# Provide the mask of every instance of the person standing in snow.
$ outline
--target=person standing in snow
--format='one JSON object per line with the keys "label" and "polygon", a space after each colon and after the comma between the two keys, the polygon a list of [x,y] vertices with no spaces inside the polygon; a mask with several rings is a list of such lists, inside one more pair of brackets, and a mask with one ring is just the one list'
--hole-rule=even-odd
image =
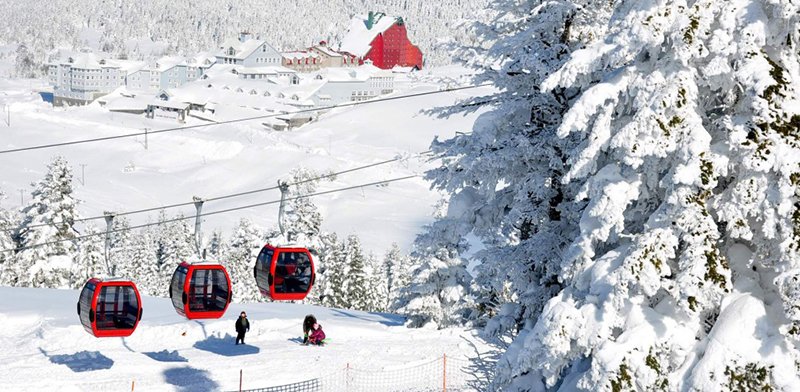
{"label": "person standing in snow", "polygon": [[240,315],[236,322],[235,326],[237,334],[236,343],[234,344],[238,345],[240,340],[242,345],[244,343],[245,334],[249,331],[249,322],[246,314],[243,310]]}

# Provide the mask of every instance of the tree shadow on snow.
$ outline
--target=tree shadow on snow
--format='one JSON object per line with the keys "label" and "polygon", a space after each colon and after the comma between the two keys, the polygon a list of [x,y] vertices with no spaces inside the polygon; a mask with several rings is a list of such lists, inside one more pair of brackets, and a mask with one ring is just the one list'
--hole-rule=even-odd
{"label": "tree shadow on snow", "polygon": [[142,353],[145,355],[157,361],[164,362],[189,362],[186,358],[178,354],[177,350],[169,351],[163,350],[158,352],[148,352]]}
{"label": "tree shadow on snow", "polygon": [[81,351],[74,354],[54,355],[50,355],[44,350],[40,348],[39,351],[53,363],[67,366],[71,370],[74,372],[82,372],[109,369],[113,366],[114,361],[97,351],[90,352],[88,351]]}
{"label": "tree shadow on snow", "polygon": [[207,371],[190,367],[179,367],[167,369],[163,372],[165,381],[170,384],[176,386],[178,391],[193,392],[197,392],[214,391],[219,389],[219,384],[210,378]]}
{"label": "tree shadow on snow", "polygon": [[361,315],[362,312],[351,311],[338,309],[329,309],[333,314],[372,322],[376,322],[388,326],[400,326],[404,325],[405,319],[404,317],[398,315],[381,313],[369,313],[369,317]]}
{"label": "tree shadow on snow", "polygon": [[211,352],[216,354],[230,357],[235,356],[250,355],[259,353],[260,349],[257,347],[245,344],[241,345],[235,345],[235,339],[231,334],[227,334],[223,337],[211,336],[201,341],[195,342],[194,347],[198,349]]}
{"label": "tree shadow on snow", "polygon": [[470,357],[466,366],[459,369],[464,377],[467,385],[474,390],[487,390],[493,378],[494,379],[495,366],[503,353],[503,349],[500,342],[496,341],[487,341],[492,348],[489,351],[481,353],[475,345],[475,344],[462,336],[461,338],[467,342],[471,346],[475,352],[475,356]]}

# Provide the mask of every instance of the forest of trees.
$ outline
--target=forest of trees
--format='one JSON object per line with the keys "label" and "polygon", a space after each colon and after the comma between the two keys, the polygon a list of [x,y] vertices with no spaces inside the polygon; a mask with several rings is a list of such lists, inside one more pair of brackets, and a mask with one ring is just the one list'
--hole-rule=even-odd
{"label": "forest of trees", "polygon": [[[90,277],[121,277],[133,280],[144,295],[167,297],[169,280],[177,265],[183,261],[199,261],[204,252],[206,260],[222,262],[231,276],[234,302],[263,302],[252,275],[256,257],[265,243],[282,244],[288,240],[275,228],[263,230],[244,217],[227,237],[215,230],[204,242],[200,253],[195,245],[194,229],[189,219],[175,220],[183,216],[170,217],[162,210],[151,226],[132,230],[126,217],[115,217],[109,251],[106,256],[105,230],[90,224],[79,229],[75,226],[77,201],[72,197],[72,169],[66,160],[58,156],[49,164],[46,176],[34,185],[31,201],[20,211],[0,210],[0,281],[2,285],[23,287],[80,288]],[[285,235],[294,243],[311,248],[318,274],[315,287],[304,302],[334,307],[370,311],[389,311],[392,301],[397,299],[399,287],[408,282],[411,260],[395,245],[384,255],[376,256],[364,251],[357,236],[351,235],[340,240],[336,234],[321,232],[322,218],[316,206],[307,198],[297,197],[316,191],[319,174],[305,169],[296,169],[288,182],[302,184],[290,187],[284,222]]]}
{"label": "forest of trees", "polygon": [[449,52],[453,44],[466,42],[468,35],[462,26],[466,18],[473,17],[484,9],[488,0],[458,0],[443,2],[432,2],[401,0],[340,0],[336,1],[294,0],[271,1],[265,8],[263,0],[251,0],[203,2],[164,0],[145,0],[133,3],[122,0],[90,2],[75,0],[57,0],[45,2],[23,0],[6,3],[3,10],[4,23],[0,25],[0,44],[21,45],[25,50],[16,54],[16,70],[19,77],[42,76],[41,65],[48,61],[48,53],[55,48],[79,49],[85,47],[110,53],[116,57],[147,60],[163,55],[192,55],[200,51],[216,50],[219,44],[243,31],[255,33],[278,49],[293,50],[304,48],[323,40],[334,43],[342,37],[354,15],[377,11],[402,17],[407,21],[410,38],[423,51],[427,66],[448,64],[452,62]]}

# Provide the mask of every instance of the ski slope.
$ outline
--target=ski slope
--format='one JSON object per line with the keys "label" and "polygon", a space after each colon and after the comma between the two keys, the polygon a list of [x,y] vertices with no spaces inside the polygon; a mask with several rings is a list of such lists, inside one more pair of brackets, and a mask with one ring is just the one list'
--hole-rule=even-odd
{"label": "ski slope", "polygon": [[[473,358],[487,349],[472,333],[457,329],[438,330],[405,328],[403,317],[387,314],[376,314],[287,303],[231,304],[225,316],[218,320],[189,321],[177,315],[168,299],[143,296],[143,318],[132,336],[125,338],[95,338],[84,330],[74,309],[80,291],[0,287],[0,384],[5,391],[44,390],[75,391],[129,391],[133,381],[136,391],[189,391],[238,390],[239,373],[242,369],[244,388],[260,388],[302,381],[335,373],[346,367],[379,371],[385,368],[402,368],[447,354],[454,358]],[[310,313],[316,316],[332,342],[326,347],[301,346],[302,318]],[[237,315],[245,310],[252,325],[243,345],[234,345],[235,336],[234,325]]]}
{"label": "ski slope", "polygon": [[[122,212],[192,201],[193,196],[208,198],[274,186],[278,179],[287,179],[291,170],[300,166],[320,171],[341,171],[402,156],[409,159],[340,176],[335,181],[321,183],[318,192],[422,173],[436,164],[414,154],[428,150],[434,137],[449,138],[457,132],[468,132],[476,120],[488,107],[466,115],[443,117],[427,111],[450,106],[469,97],[491,94],[493,89],[484,88],[444,93],[333,110],[321,116],[320,120],[291,131],[280,132],[267,129],[258,120],[149,135],[146,150],[144,136],[52,148],[0,154],[0,189],[8,195],[0,204],[7,209],[17,209],[30,199],[31,184],[42,179],[51,157],[62,154],[73,167],[75,197],[82,202],[78,209],[82,217],[101,216],[104,211]],[[314,197],[323,217],[323,230],[337,233],[341,239],[350,234],[358,234],[366,250],[381,256],[395,241],[406,251],[423,225],[433,220],[434,204],[443,197],[421,177],[380,186],[366,187]],[[0,150],[141,132],[182,126],[174,120],[110,112],[95,103],[84,107],[56,108],[41,100],[36,91],[48,89],[41,81],[0,79],[0,109],[7,109],[10,116],[10,126],[0,110]],[[227,238],[233,225],[245,216],[263,228],[277,226],[277,204],[205,217],[202,230],[207,234],[219,227]],[[203,213],[281,199],[279,190],[205,203]],[[417,82],[408,84],[394,96],[439,90],[437,83]],[[466,71],[455,66],[428,72],[451,82]],[[129,216],[132,225],[156,221],[157,212]],[[167,216],[196,214],[193,206],[169,209]],[[208,124],[201,120],[190,117],[185,125]],[[105,227],[101,219],[94,221],[97,227]]]}

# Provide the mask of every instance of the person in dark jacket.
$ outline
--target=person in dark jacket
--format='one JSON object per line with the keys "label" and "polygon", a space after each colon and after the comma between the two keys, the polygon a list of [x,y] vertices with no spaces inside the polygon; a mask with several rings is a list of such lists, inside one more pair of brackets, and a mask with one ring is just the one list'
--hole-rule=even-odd
{"label": "person in dark jacket", "polygon": [[308,314],[310,315],[305,316],[305,318],[303,322],[303,329],[304,337],[303,344],[307,344],[308,342],[309,334],[311,333],[313,326],[317,321],[314,315]]}
{"label": "person in dark jacket", "polygon": [[245,343],[244,341],[245,335],[249,330],[250,325],[245,312],[243,311],[240,315],[236,322],[235,326],[237,334],[236,343],[237,346],[241,340],[241,345]]}

